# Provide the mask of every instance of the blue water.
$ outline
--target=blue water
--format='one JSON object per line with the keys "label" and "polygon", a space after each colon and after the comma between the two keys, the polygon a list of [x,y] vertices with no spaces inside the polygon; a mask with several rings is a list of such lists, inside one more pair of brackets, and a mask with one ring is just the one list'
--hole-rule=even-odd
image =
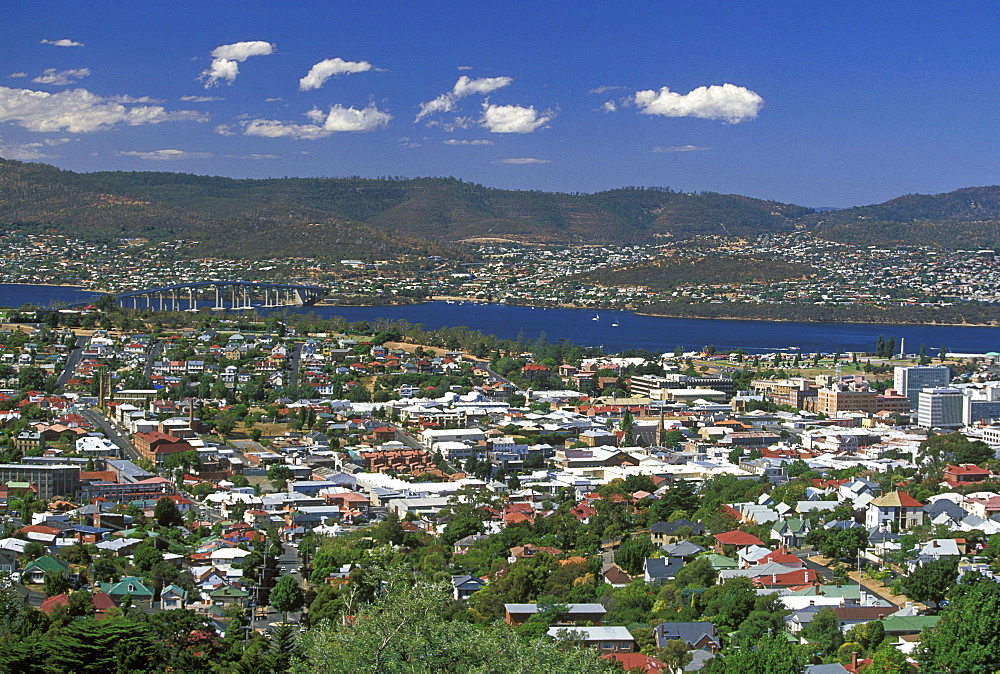
{"label": "blue water", "polygon": [[[878,336],[895,337],[897,348],[904,338],[907,353],[916,353],[923,343],[934,356],[942,343],[953,353],[981,353],[1000,350],[1000,328],[944,326],[843,324],[667,318],[640,316],[628,312],[524,307],[498,304],[449,304],[442,301],[422,304],[385,307],[287,307],[290,311],[313,312],[322,317],[342,316],[350,321],[403,320],[430,328],[465,326],[470,329],[506,338],[535,340],[543,333],[551,343],[563,339],[585,346],[602,346],[608,353],[636,347],[658,352],[671,351],[679,344],[689,350],[713,344],[719,350],[741,348],[753,354],[798,346],[803,352],[874,351]],[[44,306],[52,301],[73,301],[95,297],[92,293],[61,287],[0,284],[0,305],[18,307],[26,303]]]}
{"label": "blue water", "polygon": [[805,352],[874,351],[879,335],[895,337],[897,349],[904,338],[907,352],[916,353],[924,343],[933,356],[944,343],[950,352],[977,353],[1000,350],[1000,328],[945,326],[840,324],[671,318],[642,316],[628,312],[573,309],[545,309],[504,305],[430,303],[393,307],[316,307],[305,309],[324,317],[339,315],[351,321],[386,319],[422,323],[428,328],[464,326],[482,332],[508,338],[536,339],[543,333],[550,343],[562,338],[583,346],[602,346],[610,353],[632,348],[646,349],[656,352],[672,351],[678,344],[689,350],[711,345],[720,350],[742,348],[751,353],[769,352],[794,346]]}

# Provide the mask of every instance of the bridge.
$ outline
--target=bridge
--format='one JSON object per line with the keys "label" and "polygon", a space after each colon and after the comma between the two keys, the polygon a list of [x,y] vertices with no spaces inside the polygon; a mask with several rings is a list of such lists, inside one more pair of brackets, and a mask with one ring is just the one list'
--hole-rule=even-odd
{"label": "bridge", "polygon": [[[113,294],[114,302],[123,308],[146,309],[165,311],[195,311],[205,307],[215,310],[245,310],[257,307],[306,306],[313,304],[326,295],[327,289],[319,286],[243,281],[206,281],[180,284]],[[69,307],[80,307],[94,304],[97,299],[73,302]]]}

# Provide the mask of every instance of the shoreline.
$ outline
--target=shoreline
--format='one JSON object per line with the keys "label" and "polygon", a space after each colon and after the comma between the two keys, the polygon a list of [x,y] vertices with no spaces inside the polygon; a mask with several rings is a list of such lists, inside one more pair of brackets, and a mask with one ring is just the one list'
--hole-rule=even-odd
{"label": "shoreline", "polygon": [[[542,309],[552,308],[585,311],[616,311],[645,317],[677,319],[745,321],[750,322],[869,325],[889,325],[943,327],[1000,328],[1000,320],[987,323],[921,321],[903,319],[899,320],[875,321],[852,320],[848,317],[839,317],[835,319],[823,319],[803,317],[792,318],[771,316],[759,317],[665,313],[654,313],[637,309],[603,306],[593,306],[583,307],[565,303],[547,304],[537,304],[505,301],[501,302],[479,298],[456,296],[436,295],[424,299],[406,298],[411,301],[388,301],[349,303],[349,304],[321,301],[312,306],[330,308],[366,308],[393,307],[426,304],[433,302],[476,305],[491,304]],[[107,294],[107,291],[86,288],[82,286],[65,283],[8,283],[3,285],[50,287],[71,289],[96,295]]]}
{"label": "shoreline", "polygon": [[776,318],[772,317],[764,318],[733,317],[725,316],[703,316],[649,313],[640,311],[630,311],[636,315],[657,318],[670,318],[704,320],[724,320],[793,323],[830,324],[876,325],[904,325],[950,327],[991,328],[1000,328],[1000,321],[993,323],[970,323],[966,322],[960,323],[909,321],[904,320],[875,322],[871,321],[854,321],[845,319],[825,320],[802,318]]}

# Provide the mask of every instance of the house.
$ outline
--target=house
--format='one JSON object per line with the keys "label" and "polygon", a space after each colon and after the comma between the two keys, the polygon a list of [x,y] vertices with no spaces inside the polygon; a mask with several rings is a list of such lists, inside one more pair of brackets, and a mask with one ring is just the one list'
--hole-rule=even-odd
{"label": "house", "polygon": [[[100,583],[101,591],[107,593],[115,602],[120,604],[122,599],[127,595],[131,600],[131,604],[141,608],[152,608],[152,601],[154,594],[154,590],[145,584],[141,578],[133,576],[127,576],[114,583]],[[123,610],[130,608],[126,605]]]}
{"label": "house", "polygon": [[209,598],[216,606],[224,606],[232,604],[243,606],[245,601],[249,597],[249,593],[236,585],[229,584],[225,584],[209,593]]}
{"label": "house", "polygon": [[[92,595],[92,603],[94,610],[94,617],[98,620],[102,620],[109,609],[116,607],[116,604],[108,594],[103,592],[97,592]],[[58,606],[67,606],[69,602],[69,594],[60,594],[45,599],[40,605],[39,609],[48,616]]]}
{"label": "house", "polygon": [[160,610],[184,609],[188,598],[186,590],[174,584],[172,584],[162,589],[160,597]]}
{"label": "house", "polygon": [[738,530],[735,530],[714,535],[716,543],[715,548],[717,554],[723,555],[728,551],[734,548],[741,548],[753,545],[760,546],[764,545],[762,541],[752,534]]}
{"label": "house", "polygon": [[582,646],[596,648],[604,654],[613,653],[630,653],[635,651],[635,641],[628,629],[622,626],[600,627],[578,627],[552,627],[547,632],[548,636],[556,639],[578,643]]}
{"label": "house", "polygon": [[[603,605],[596,603],[589,603],[575,604],[574,603],[562,605],[565,610],[557,624],[566,625],[572,625],[578,622],[588,622],[599,625],[603,620],[606,610]],[[519,625],[524,623],[532,616],[546,610],[550,606],[528,603],[530,604],[505,604],[505,621],[510,625]]]}
{"label": "house", "polygon": [[687,644],[689,649],[705,650],[715,654],[721,647],[721,642],[713,623],[706,621],[704,622],[667,622],[661,623],[654,628],[654,632],[657,648],[665,648],[668,641],[679,640],[683,641]]}
{"label": "house", "polygon": [[623,671],[630,672],[641,672],[645,674],[665,674],[670,671],[667,665],[663,662],[655,658],[639,653],[611,653],[600,656],[601,658],[616,661]]}
{"label": "house", "polygon": [[951,465],[946,466],[943,472],[943,480],[953,487],[976,484],[988,481],[990,478],[990,471],[973,464],[962,464],[957,466]]}
{"label": "house", "polygon": [[650,538],[655,545],[662,546],[675,540],[679,537],[678,530],[685,529],[682,533],[686,533],[689,528],[692,535],[702,535],[704,532],[704,526],[700,523],[694,522],[684,519],[680,519],[672,522],[658,522],[650,526]]}
{"label": "house", "polygon": [[467,599],[474,593],[485,586],[487,583],[478,577],[469,575],[452,576],[453,598],[457,601],[462,601]]}
{"label": "house", "polygon": [[644,562],[644,579],[646,583],[674,580],[678,571],[684,566],[684,560],[679,557],[663,557],[659,558],[646,558]]}
{"label": "house", "polygon": [[613,564],[603,573],[605,581],[614,588],[620,588],[629,585],[633,580],[625,571],[615,564]]}
{"label": "house", "polygon": [[43,555],[25,565],[22,571],[22,582],[26,583],[40,584],[44,583],[45,575],[50,572],[59,573],[65,577],[69,578],[69,566],[63,561],[49,555]]}
{"label": "house", "polygon": [[694,543],[684,540],[680,540],[662,546],[662,550],[665,555],[669,557],[677,557],[685,559],[689,559],[697,555],[706,551],[706,549]]}
{"label": "house", "polygon": [[888,524],[896,531],[902,531],[923,524],[924,505],[904,492],[897,491],[888,493],[873,500],[869,505],[866,514],[866,527],[873,528]]}
{"label": "house", "polygon": [[882,607],[878,606],[845,606],[831,609],[837,617],[841,630],[846,632],[852,626],[872,621],[881,620],[885,618],[898,610],[895,606]]}

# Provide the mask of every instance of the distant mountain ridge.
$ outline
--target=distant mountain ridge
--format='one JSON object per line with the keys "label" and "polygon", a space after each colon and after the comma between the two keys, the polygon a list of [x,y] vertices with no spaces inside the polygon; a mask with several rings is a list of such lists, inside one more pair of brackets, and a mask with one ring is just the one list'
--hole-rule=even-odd
{"label": "distant mountain ridge", "polygon": [[827,238],[871,245],[904,243],[986,247],[1000,246],[1000,187],[969,188],[942,195],[907,195],[878,205],[820,212],[810,208],[734,195],[677,192],[663,188],[623,188],[588,194],[501,190],[449,178],[308,178],[238,179],[163,172],[118,172],[74,173],[47,165],[0,160],[0,228],[16,223],[32,224],[90,239],[131,237],[188,239],[200,242],[193,254],[254,259],[291,256],[380,258],[403,252],[442,252],[473,243],[496,241],[546,245],[664,243],[697,235],[751,236],[807,229]]}

